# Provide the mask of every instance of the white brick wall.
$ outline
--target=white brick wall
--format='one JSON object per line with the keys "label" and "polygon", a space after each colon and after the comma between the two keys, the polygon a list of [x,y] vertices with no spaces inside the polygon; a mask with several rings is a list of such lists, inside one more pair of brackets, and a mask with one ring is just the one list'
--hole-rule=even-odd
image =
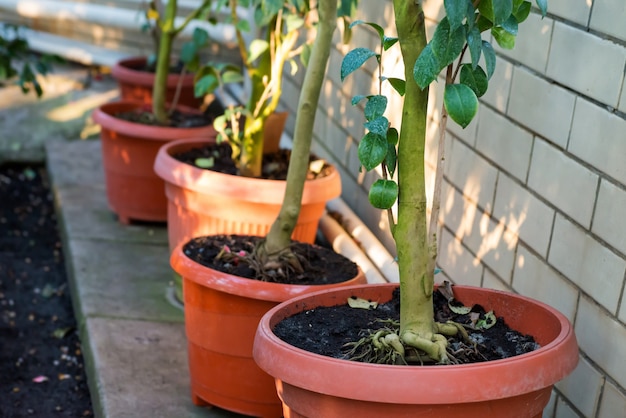
{"label": "white brick wall", "polygon": [[[527,21],[520,26],[516,49],[507,52],[495,46],[498,56],[497,68],[476,118],[465,130],[450,122],[446,142],[446,166],[442,205],[438,263],[451,281],[517,292],[548,303],[563,312],[574,323],[582,358],[575,372],[556,387],[543,418],[609,418],[623,416],[626,409],[626,92],[626,0],[548,0],[548,16],[542,20],[535,8]],[[393,242],[385,225],[385,216],[368,206],[366,186],[374,178],[357,172],[356,143],[362,133],[362,113],[348,104],[352,95],[374,92],[376,82],[372,75],[361,70],[344,85],[339,81],[337,68],[348,47],[338,46],[331,58],[330,88],[325,89],[322,114],[331,118],[333,123],[316,123],[316,132],[330,136],[319,141],[343,166],[344,199],[393,252]],[[391,1],[361,2],[358,18],[376,22],[393,32]],[[423,0],[430,31],[443,15],[442,0]],[[443,84],[441,80],[431,89],[430,123],[439,122]],[[429,126],[427,161],[433,161],[436,126]],[[386,71],[399,71],[397,52],[384,62]],[[397,122],[401,100],[395,98],[389,116]],[[351,45],[372,44],[372,37],[360,38]],[[329,138],[340,133],[348,134],[338,139]]]}

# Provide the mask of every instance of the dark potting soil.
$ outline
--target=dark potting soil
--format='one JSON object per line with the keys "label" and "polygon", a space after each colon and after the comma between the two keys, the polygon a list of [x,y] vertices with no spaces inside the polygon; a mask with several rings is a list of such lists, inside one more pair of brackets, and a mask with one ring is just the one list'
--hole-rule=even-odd
{"label": "dark potting soil", "polygon": [[[377,330],[389,325],[388,320],[399,321],[400,304],[399,289],[396,289],[390,302],[380,304],[374,309],[351,308],[348,304],[330,307],[321,307],[296,314],[279,322],[273,330],[277,336],[291,345],[317,354],[342,359],[354,358],[355,353],[349,353],[351,348],[348,344],[359,340]],[[448,352],[452,354],[452,362],[456,364],[467,364],[502,359],[533,351],[540,347],[531,336],[523,335],[507,326],[503,319],[498,317],[492,327],[484,330],[473,330],[468,327],[485,319],[485,310],[479,305],[472,306],[472,312],[465,314],[457,314],[452,311],[447,298],[437,291],[434,295],[435,319],[442,323],[452,321],[465,325],[470,339],[476,344],[468,344],[458,336],[448,338]],[[453,299],[452,306],[461,305]],[[356,355],[364,353],[360,350]]]}
{"label": "dark potting soil", "polygon": [[250,255],[254,253],[255,249],[262,238],[253,236],[241,235],[216,235],[205,237],[201,237],[190,240],[183,248],[184,253],[191,259],[207,267],[226,273],[250,279],[301,285],[320,285],[338,283],[352,279],[359,273],[355,263],[330,249],[318,245],[296,242],[292,243],[291,249],[304,268],[304,272],[300,273],[289,270],[282,264],[276,264],[254,267],[256,261]]}
{"label": "dark potting soil", "polygon": [[3,165],[0,171],[0,417],[10,418],[25,417],[91,417],[93,412],[83,364],[82,351],[76,328],[76,323],[72,307],[51,194],[43,166]]}
{"label": "dark potting soil", "polygon": [[128,121],[153,126],[161,126],[183,128],[192,128],[212,125],[215,117],[223,113],[224,109],[219,101],[213,100],[202,113],[197,114],[184,112],[177,110],[172,110],[169,115],[169,121],[165,124],[159,123],[155,118],[150,105],[145,105],[141,108],[132,111],[116,113],[115,117]]}
{"label": "dark potting soil", "polygon": [[[222,173],[234,175],[238,173],[237,167],[232,157],[232,146],[227,142],[221,142],[217,144],[209,144],[205,146],[193,148],[188,151],[173,155],[174,158],[184,163]],[[278,152],[265,154],[263,157],[261,178],[271,180],[285,180],[287,176],[287,172],[291,151],[288,149],[279,149]],[[309,163],[320,162],[321,169],[314,164],[309,166],[309,170],[307,174],[307,180],[315,179],[324,177],[328,175],[332,169],[330,165],[324,162],[314,155],[310,155]],[[197,159],[208,159],[212,160],[213,164],[210,168],[201,167],[197,163]]]}

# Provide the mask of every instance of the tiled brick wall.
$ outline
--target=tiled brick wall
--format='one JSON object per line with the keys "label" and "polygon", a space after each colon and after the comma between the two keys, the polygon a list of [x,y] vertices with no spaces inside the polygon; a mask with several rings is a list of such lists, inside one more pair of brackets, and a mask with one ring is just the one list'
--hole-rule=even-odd
{"label": "tiled brick wall", "polygon": [[[593,417],[612,418],[624,415],[626,408],[626,170],[626,2],[622,0],[549,0],[549,16],[543,20],[535,11],[521,27],[515,50],[509,52],[496,47],[499,57],[497,67],[476,119],[464,131],[457,126],[449,126],[446,144],[447,151],[439,261],[445,276],[455,282],[510,290],[539,299],[559,309],[574,323],[581,351],[581,363],[571,376],[558,384],[544,417]],[[338,45],[331,57],[330,70],[316,122],[316,151],[339,166],[343,180],[343,198],[393,252],[385,216],[368,205],[366,188],[376,177],[377,173],[360,173],[356,151],[363,120],[362,112],[350,105],[351,95],[375,92],[376,83],[371,71],[360,71],[343,84],[339,81],[339,66],[344,53],[355,46],[375,46],[374,36],[358,27],[350,46]],[[393,32],[393,12],[388,1],[361,2],[358,18],[376,22]],[[430,145],[437,136],[441,93],[441,83],[432,89]],[[425,0],[424,8],[432,24],[441,17],[441,0]],[[298,75],[286,86],[285,105],[296,108]],[[385,75],[400,75],[397,52],[385,58]],[[392,122],[398,122],[399,99],[388,114]],[[431,146],[426,160],[433,161],[434,151]]]}

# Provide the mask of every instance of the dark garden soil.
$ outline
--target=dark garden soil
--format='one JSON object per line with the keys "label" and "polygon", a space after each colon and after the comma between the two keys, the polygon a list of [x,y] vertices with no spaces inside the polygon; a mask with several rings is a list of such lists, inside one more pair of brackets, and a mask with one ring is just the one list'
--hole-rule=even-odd
{"label": "dark garden soil", "polygon": [[185,111],[174,110],[170,112],[167,124],[160,124],[155,118],[150,105],[145,105],[142,107],[132,111],[116,113],[115,117],[128,121],[153,126],[162,126],[182,128],[189,128],[207,126],[212,125],[216,116],[221,114],[224,110],[222,105],[217,100],[213,100],[203,112],[193,113]]}
{"label": "dark garden soil", "polygon": [[183,249],[184,253],[193,260],[212,269],[241,277],[265,281],[304,285],[320,285],[338,283],[352,279],[359,273],[355,263],[330,249],[318,245],[293,242],[291,250],[296,256],[304,271],[299,273],[283,263],[268,263],[261,266],[253,256],[260,238],[252,236],[238,235],[217,235],[213,236],[196,238],[187,243]]}
{"label": "dark garden soil", "polygon": [[[236,175],[238,171],[235,163],[232,157],[232,148],[230,144],[226,142],[222,142],[218,144],[210,144],[205,146],[193,148],[188,151],[173,155],[174,158],[182,162],[202,168],[226,174]],[[279,149],[278,152],[265,154],[263,157],[261,178],[271,180],[284,180],[286,179],[291,150],[287,149]],[[330,165],[321,160],[315,155],[311,155],[309,161],[309,170],[307,174],[307,180],[317,179],[328,175],[332,169]],[[207,166],[207,162],[211,161]]]}
{"label": "dark garden soil", "polygon": [[52,199],[43,168],[39,166],[3,165],[0,169],[0,418],[32,417],[91,417],[93,412],[83,364],[81,348],[72,307]]}
{"label": "dark garden soil", "polygon": [[[360,340],[376,331],[386,327],[391,330],[394,326],[387,320],[399,321],[399,292],[397,288],[391,301],[370,309],[352,308],[348,304],[331,307],[322,307],[305,311],[285,319],[277,324],[273,331],[278,337],[292,345],[314,353],[336,358],[362,361],[371,354],[372,344],[363,345],[352,351],[354,346],[349,344]],[[434,292],[435,318],[438,322],[454,321],[464,326],[471,341],[465,341],[457,336],[448,338],[448,352],[454,364],[464,364],[481,362],[506,358],[532,351],[539,347],[531,336],[526,336],[510,329],[501,318],[487,318],[485,310],[479,305],[473,306],[471,312],[464,314],[454,313],[450,307],[463,306],[454,300],[448,303],[449,294],[445,296],[440,292]],[[414,358],[414,362],[406,361],[410,364],[421,364],[416,355],[407,351],[407,358]],[[487,323],[496,323],[489,328],[483,330],[471,328],[480,328]],[[397,364],[403,364],[396,356]]]}

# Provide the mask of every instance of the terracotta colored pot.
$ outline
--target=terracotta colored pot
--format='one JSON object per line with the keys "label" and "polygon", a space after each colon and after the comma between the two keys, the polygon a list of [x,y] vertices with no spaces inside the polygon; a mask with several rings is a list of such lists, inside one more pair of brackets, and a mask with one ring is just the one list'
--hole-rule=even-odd
{"label": "terracotta colored pot", "polygon": [[278,322],[301,311],[317,307],[344,304],[348,297],[353,296],[384,302],[390,300],[395,284],[383,284],[343,288],[325,292],[317,292],[290,300],[272,309],[261,319],[254,343],[254,359],[261,368],[276,378],[277,390],[284,404],[284,418],[307,417],[341,418],[346,417],[372,418],[389,417],[483,418],[539,418],[550,397],[552,386],[573,371],[578,361],[578,350],[573,328],[565,316],[549,306],[518,295],[492,290],[460,286],[454,287],[456,297],[467,305],[477,303],[503,317],[511,328],[533,336],[542,347],[536,351],[507,359],[467,365],[435,366],[398,366],[369,364],[336,359],[315,354],[294,347],[277,338],[271,330]]}
{"label": "terracotta colored pot", "polygon": [[287,285],[257,281],[227,274],[202,266],[184,255],[181,242],[174,250],[171,257],[171,265],[183,278],[185,323],[187,337],[192,399],[196,405],[210,404],[229,410],[255,416],[276,418],[281,416],[282,406],[276,392],[273,378],[257,367],[252,357],[253,338],[259,321],[264,314],[279,303],[295,296],[318,289],[337,287],[366,282],[360,269],[358,276],[340,284],[317,286]]}
{"label": "terracotta colored pot", "polygon": [[[148,104],[152,102],[152,93],[155,76],[155,74],[144,70],[147,61],[147,57],[131,57],[119,61],[112,68],[112,75],[117,80],[120,91],[120,99],[136,101]],[[198,108],[203,102],[203,97],[197,98],[194,95],[194,74],[185,74],[182,78],[182,84],[178,100],[178,104],[194,108]],[[167,79],[166,102],[172,102],[178,85],[181,78],[181,74],[169,74]]]}
{"label": "terracotta colored pot", "polygon": [[215,140],[216,133],[212,125],[194,128],[178,128],[151,126],[118,119],[114,115],[120,112],[132,110],[144,105],[129,100],[104,104],[93,112],[94,121],[101,125],[101,142],[108,201],[110,209],[116,213],[121,223],[128,223],[132,220],[155,221],[167,221],[167,201],[164,191],[164,182],[154,172],[153,167],[155,158],[160,147],[165,143],[179,138],[192,137],[203,137],[208,141]]}
{"label": "terracotta colored pot", "polygon": [[[286,181],[249,178],[200,169],[177,160],[171,155],[204,145],[203,140],[193,139],[183,139],[166,144],[160,149],[154,164],[155,171],[165,182],[165,188],[168,201],[168,230],[170,249],[182,242],[186,242],[193,237],[223,233],[261,236],[266,234],[279,212],[286,186]],[[302,209],[292,239],[303,242],[314,243],[319,221],[325,210],[326,202],[340,195],[341,187],[339,173],[335,170],[330,176],[306,182],[302,202]]]}

